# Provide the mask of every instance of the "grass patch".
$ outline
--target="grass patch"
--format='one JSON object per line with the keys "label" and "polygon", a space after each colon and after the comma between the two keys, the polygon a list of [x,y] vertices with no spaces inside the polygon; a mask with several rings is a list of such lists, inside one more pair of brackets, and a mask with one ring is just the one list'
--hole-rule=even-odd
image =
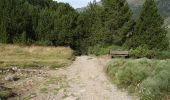
{"label": "grass patch", "polygon": [[21,97],[21,100],[30,100],[31,99],[30,96],[24,96],[26,97]]}
{"label": "grass patch", "polygon": [[29,46],[24,46],[10,45],[0,44],[0,67],[11,67],[15,66],[25,68],[31,67],[32,68],[39,68],[43,67],[56,68],[65,66],[70,64],[74,58],[73,52],[70,48],[60,47],[49,47],[33,46],[27,47]]}
{"label": "grass patch", "polygon": [[141,58],[143,59],[114,59],[107,65],[105,70],[108,75],[118,86],[122,88],[126,88],[129,92],[138,94],[141,100],[166,100],[166,98],[169,98],[170,92],[170,60],[152,60],[145,58]]}
{"label": "grass patch", "polygon": [[57,83],[61,82],[61,78],[57,77],[49,77],[46,83],[47,84],[59,84]]}
{"label": "grass patch", "polygon": [[41,88],[40,91],[40,93],[48,93],[48,89],[46,88]]}

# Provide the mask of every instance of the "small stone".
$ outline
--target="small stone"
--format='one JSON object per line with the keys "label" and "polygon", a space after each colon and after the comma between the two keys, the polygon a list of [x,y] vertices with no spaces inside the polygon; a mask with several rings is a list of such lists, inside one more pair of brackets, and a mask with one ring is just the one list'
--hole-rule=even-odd
{"label": "small stone", "polygon": [[16,81],[18,78],[14,75],[10,75],[12,74],[8,75],[5,77],[5,81]]}
{"label": "small stone", "polygon": [[64,99],[65,100],[78,100],[80,98],[71,96]]}
{"label": "small stone", "polygon": [[36,94],[34,93],[30,95],[30,98],[35,98],[36,96]]}
{"label": "small stone", "polygon": [[79,91],[81,92],[79,93],[83,93],[87,90],[84,89]]}
{"label": "small stone", "polygon": [[5,81],[14,81],[15,75],[8,75],[5,77]]}
{"label": "small stone", "polygon": [[19,69],[17,67],[13,67],[12,70],[17,71]]}

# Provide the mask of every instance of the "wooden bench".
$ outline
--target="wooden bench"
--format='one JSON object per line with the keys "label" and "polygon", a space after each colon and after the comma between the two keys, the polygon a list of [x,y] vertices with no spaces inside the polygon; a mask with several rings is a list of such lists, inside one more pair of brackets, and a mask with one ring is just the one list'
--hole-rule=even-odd
{"label": "wooden bench", "polygon": [[111,58],[120,57],[128,58],[129,56],[129,52],[127,51],[110,51]]}

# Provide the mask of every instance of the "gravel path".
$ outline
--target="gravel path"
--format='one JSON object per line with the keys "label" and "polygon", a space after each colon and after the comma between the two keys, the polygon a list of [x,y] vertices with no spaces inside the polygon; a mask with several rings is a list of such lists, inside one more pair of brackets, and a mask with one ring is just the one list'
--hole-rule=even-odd
{"label": "gravel path", "polygon": [[[96,58],[85,56],[80,56],[82,57],[77,57],[77,59],[75,61],[71,66],[64,69],[60,69],[56,71],[51,71],[47,72],[52,76],[54,77],[56,76],[65,77],[64,83],[63,81],[62,84],[62,89],[61,87],[56,95],[54,95],[54,93],[39,94],[34,98],[32,100],[76,100],[132,100],[132,97],[130,96],[125,92],[123,92],[117,89],[115,85],[111,84],[106,77],[103,71],[103,69],[102,65],[107,63],[106,62],[108,61],[104,61]],[[54,88],[58,85],[52,85],[51,88]]]}

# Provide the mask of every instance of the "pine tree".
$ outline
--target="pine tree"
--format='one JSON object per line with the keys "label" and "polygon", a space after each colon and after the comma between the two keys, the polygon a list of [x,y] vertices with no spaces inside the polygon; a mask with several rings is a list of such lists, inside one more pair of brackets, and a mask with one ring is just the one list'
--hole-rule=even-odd
{"label": "pine tree", "polygon": [[7,43],[8,39],[8,35],[6,31],[6,24],[5,26],[6,22],[5,18],[6,18],[5,14],[6,10],[3,9],[5,8],[3,8],[5,4],[5,0],[1,0],[0,3],[0,43]]}
{"label": "pine tree", "polygon": [[8,34],[6,32],[5,25],[4,25],[2,20],[0,20],[0,43],[7,43],[8,41]]}
{"label": "pine tree", "polygon": [[27,44],[27,36],[26,32],[24,32],[22,33],[20,39],[21,37],[21,43],[23,44]]}
{"label": "pine tree", "polygon": [[43,9],[45,10],[42,10],[39,14],[38,24],[36,29],[37,37],[38,35],[38,40],[43,40],[41,41],[50,40],[49,38],[51,34],[52,36],[54,29],[54,14],[52,14],[56,12],[53,12],[48,9]]}
{"label": "pine tree", "polygon": [[97,44],[104,44],[108,41],[105,40],[110,40],[107,33],[105,32],[107,31],[103,31],[105,28],[103,24],[103,17],[105,17],[103,13],[104,13],[104,10],[102,6],[97,4],[95,1],[91,4],[91,8],[90,12],[92,13],[91,16],[93,18],[92,21],[91,21],[88,23],[92,22],[92,23],[91,27],[88,28],[91,28],[91,32],[90,36],[91,34],[89,41],[90,39],[90,46],[93,46]]}
{"label": "pine tree", "polygon": [[60,3],[55,13],[56,14],[54,22],[54,33],[57,38],[55,38],[56,42],[56,45],[65,46],[70,46],[74,45],[73,42],[74,42],[73,37],[75,33],[74,30],[75,32],[76,24],[76,20],[78,15],[74,8],[73,8],[68,4]]}
{"label": "pine tree", "polygon": [[8,41],[8,34],[4,31],[0,33],[0,43],[7,43]]}
{"label": "pine tree", "polygon": [[132,31],[132,27],[134,22],[132,18],[132,11],[130,9],[128,4],[126,0],[102,0],[103,5],[104,9],[104,14],[105,16],[103,22],[104,20],[104,27],[107,31],[107,33],[102,35],[107,35],[108,33],[108,36],[113,37],[109,39],[111,40],[106,40],[110,43],[114,43],[118,45],[122,45],[125,41],[128,34]]}
{"label": "pine tree", "polygon": [[[97,33],[96,35],[96,31],[100,31],[97,29],[101,28],[99,23],[100,21],[99,14],[99,8],[102,8],[98,5],[96,1],[92,2],[94,3],[89,3],[89,4],[85,10],[86,11],[81,12],[78,17],[77,20],[77,22],[76,33],[74,37],[76,41],[75,42],[75,48],[77,52],[77,53],[81,53],[86,54],[88,49],[88,47],[95,45],[97,43],[102,42],[97,38],[100,37],[98,38],[103,38],[103,37],[98,35]],[[101,10],[103,9],[100,9],[100,11]]]}
{"label": "pine tree", "polygon": [[128,48],[134,48],[138,47],[142,45],[147,45],[148,48],[153,49],[166,49],[168,45],[168,42],[166,37],[167,33],[167,31],[165,27],[164,26],[164,21],[160,14],[159,14],[157,6],[154,0],[146,0],[143,6],[143,8],[139,18],[136,23],[133,35],[132,36],[128,41],[126,44],[130,47]]}

